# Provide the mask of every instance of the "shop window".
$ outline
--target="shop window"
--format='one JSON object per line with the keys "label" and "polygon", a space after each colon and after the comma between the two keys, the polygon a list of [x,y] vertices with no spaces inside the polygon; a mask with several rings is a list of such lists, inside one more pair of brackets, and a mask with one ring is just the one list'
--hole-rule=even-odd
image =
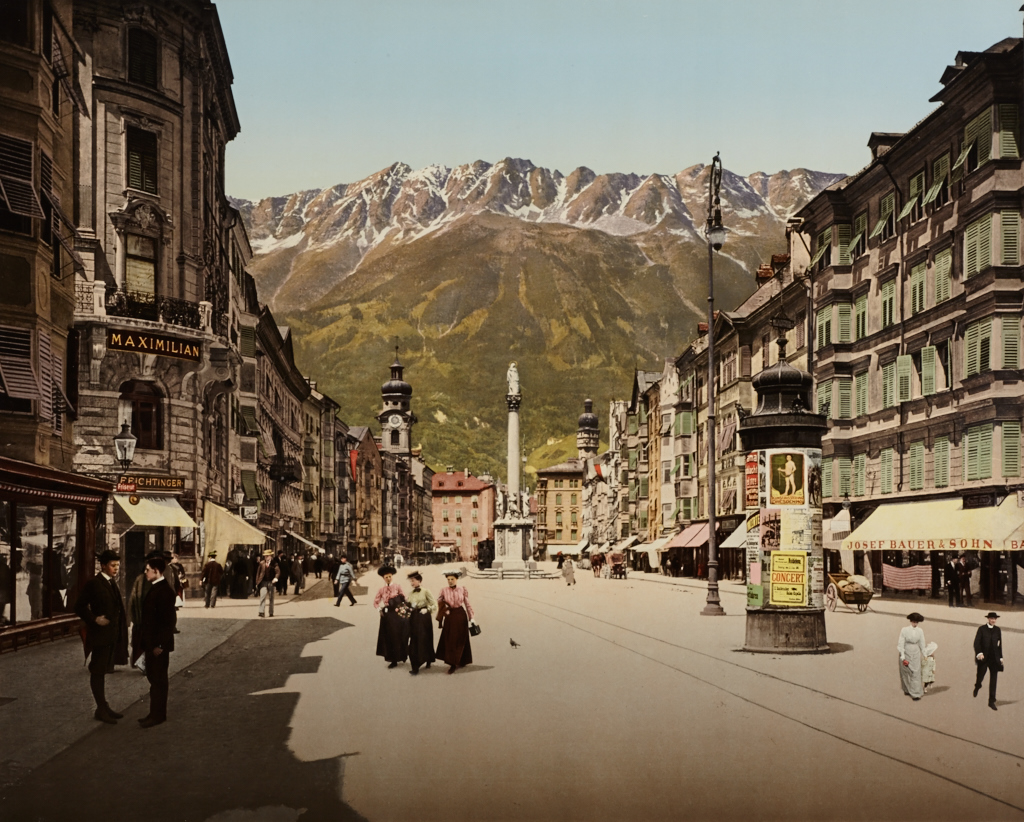
{"label": "shop window", "polygon": [[158,193],[157,176],[157,138],[154,133],[128,126],[126,139],[127,155],[127,187],[155,195]]}
{"label": "shop window", "polygon": [[130,381],[122,385],[120,398],[126,414],[130,408],[131,431],[137,438],[136,447],[140,449],[163,450],[163,395],[154,384],[138,381]]}
{"label": "shop window", "polygon": [[129,30],[128,37],[128,78],[130,82],[138,83],[156,89],[158,76],[158,56],[159,52],[157,39],[150,33],[141,29],[134,28]]}

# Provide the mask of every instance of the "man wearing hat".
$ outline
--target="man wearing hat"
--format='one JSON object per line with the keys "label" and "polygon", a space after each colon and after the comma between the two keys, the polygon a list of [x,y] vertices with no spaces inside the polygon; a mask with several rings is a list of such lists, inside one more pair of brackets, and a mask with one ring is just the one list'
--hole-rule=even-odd
{"label": "man wearing hat", "polygon": [[264,617],[268,597],[269,599],[269,616],[274,617],[274,601],[275,587],[278,581],[280,570],[279,562],[272,549],[263,550],[263,556],[256,573],[256,587],[259,594],[259,617]]}
{"label": "man wearing hat", "polygon": [[174,636],[176,625],[175,593],[164,577],[167,563],[163,556],[152,556],[146,560],[145,575],[151,586],[143,599],[140,628],[139,645],[145,656],[145,672],[150,684],[150,709],[147,716],[139,720],[140,727],[147,728],[163,723],[167,717],[169,655],[174,649]]}
{"label": "man wearing hat", "polygon": [[986,616],[987,624],[980,626],[977,631],[974,642],[974,650],[976,655],[977,675],[973,696],[977,696],[982,686],[986,671],[990,673],[989,686],[989,707],[993,710],[997,710],[996,699],[997,676],[999,672],[1003,670],[1003,664],[1001,640],[1001,629],[995,624],[1000,615],[990,611]]}
{"label": "man wearing hat", "polygon": [[217,551],[211,551],[208,556],[209,561],[204,566],[201,579],[204,588],[205,600],[205,608],[215,607],[218,593],[218,589],[222,579],[224,569],[217,561]]}
{"label": "man wearing hat", "polygon": [[128,661],[128,646],[127,623],[124,604],[116,579],[120,566],[120,555],[109,549],[100,554],[100,573],[87,582],[76,601],[75,612],[86,624],[85,647],[86,656],[91,654],[89,665],[90,685],[96,703],[95,720],[114,725],[123,715],[112,710],[106,702],[105,693],[105,674],[116,664],[125,665]]}

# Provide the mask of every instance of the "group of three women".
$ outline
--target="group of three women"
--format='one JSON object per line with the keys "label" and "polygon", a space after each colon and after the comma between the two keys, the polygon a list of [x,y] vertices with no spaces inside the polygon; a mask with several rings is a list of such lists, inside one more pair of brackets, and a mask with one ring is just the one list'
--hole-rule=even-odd
{"label": "group of three women", "polygon": [[[417,571],[410,572],[408,576],[412,588],[407,597],[400,585],[392,582],[397,569],[386,565],[377,570],[385,583],[375,596],[374,607],[381,613],[376,654],[385,658],[392,669],[408,659],[411,664],[410,674],[417,675],[421,666],[429,668],[434,661],[441,659],[448,665],[450,674],[472,662],[469,625],[473,623],[474,614],[465,588],[457,585],[460,572],[450,571],[445,573],[447,584],[436,599],[428,590],[422,587],[422,575]],[[435,613],[441,630],[436,652],[433,643],[433,620]]]}

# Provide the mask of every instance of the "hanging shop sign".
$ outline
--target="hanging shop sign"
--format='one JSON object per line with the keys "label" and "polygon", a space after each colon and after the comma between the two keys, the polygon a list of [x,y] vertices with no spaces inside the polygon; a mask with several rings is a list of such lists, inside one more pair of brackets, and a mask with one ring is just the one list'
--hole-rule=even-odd
{"label": "hanging shop sign", "polygon": [[111,350],[139,352],[183,359],[197,362],[201,360],[201,344],[197,342],[184,341],[176,338],[155,334],[135,331],[115,330],[108,330],[107,339],[107,348]]}

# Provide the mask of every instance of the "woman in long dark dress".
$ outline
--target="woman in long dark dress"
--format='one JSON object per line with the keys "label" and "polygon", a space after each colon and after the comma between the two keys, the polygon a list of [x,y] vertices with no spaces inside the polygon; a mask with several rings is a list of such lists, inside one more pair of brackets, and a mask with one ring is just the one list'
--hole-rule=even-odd
{"label": "woman in long dark dress", "polygon": [[409,646],[410,674],[417,675],[420,667],[425,664],[428,669],[436,658],[434,654],[432,616],[437,610],[437,603],[431,592],[421,586],[422,576],[417,570],[407,574],[412,586],[408,599],[412,612],[409,618],[410,637]]}
{"label": "woman in long dark dress", "polygon": [[457,669],[473,663],[470,643],[469,626],[473,621],[474,613],[468,599],[468,593],[464,587],[456,586],[461,572],[449,571],[445,573],[447,584],[438,595],[439,605],[438,620],[444,619],[436,653],[449,667],[448,673],[453,674]]}
{"label": "woman in long dark dress", "polygon": [[400,586],[392,583],[396,568],[386,565],[377,570],[385,583],[376,594],[374,604],[381,616],[378,637],[376,655],[384,657],[389,663],[389,668],[395,668],[399,662],[406,662],[407,656],[409,633],[409,619],[400,615],[397,609],[401,607],[407,607],[405,596]]}

